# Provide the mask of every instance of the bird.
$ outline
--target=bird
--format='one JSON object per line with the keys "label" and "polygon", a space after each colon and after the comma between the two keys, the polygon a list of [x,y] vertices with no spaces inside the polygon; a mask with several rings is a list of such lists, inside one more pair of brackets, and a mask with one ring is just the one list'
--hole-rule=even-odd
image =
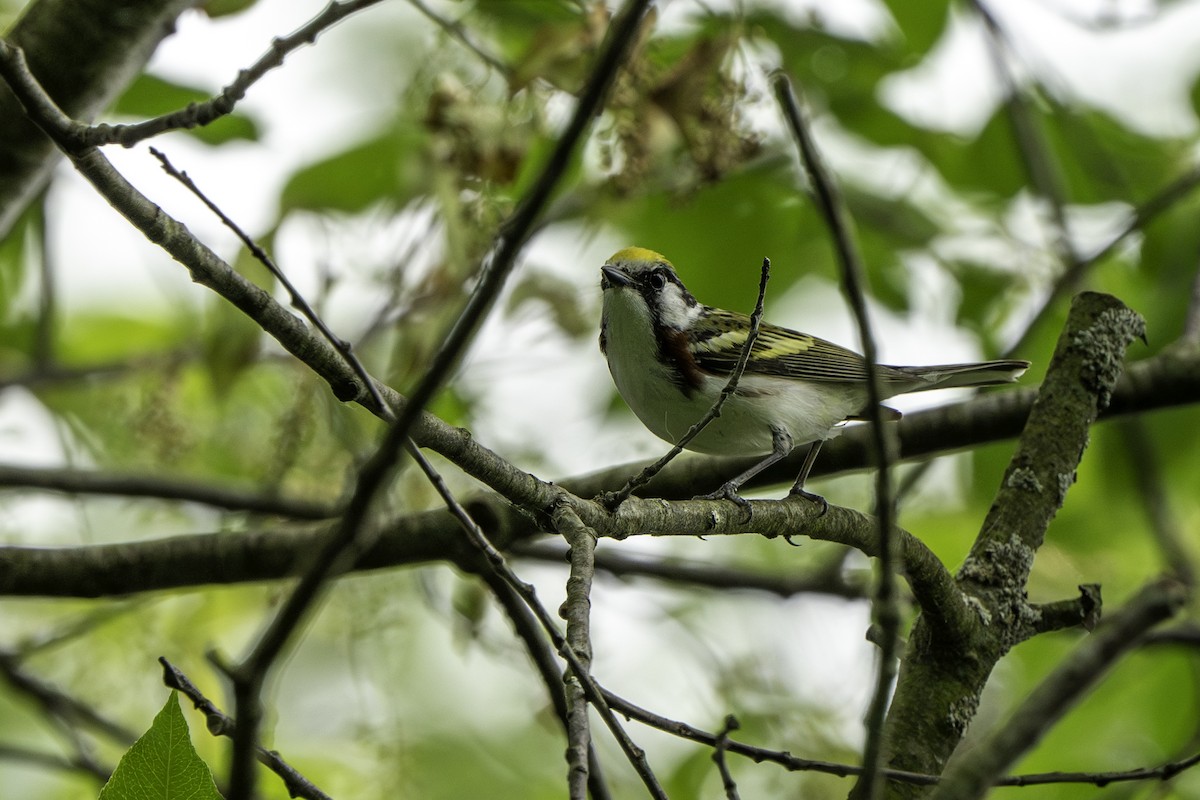
{"label": "bird", "polygon": [[[644,425],[661,439],[676,444],[714,405],[729,380],[751,330],[751,318],[745,314],[702,304],[687,290],[670,261],[660,253],[641,247],[619,249],[601,268],[602,311],[599,343],[619,394]],[[867,419],[866,361],[861,355],[832,342],[763,321],[736,389],[716,416],[685,448],[705,455],[760,456],[760,460],[702,499],[728,499],[748,509],[738,490],[751,478],[807,443],[808,451],[788,496],[799,495],[820,504],[822,515],[829,508],[825,499],[803,488],[823,442],[839,434],[843,421]],[[1004,359],[991,361],[923,366],[876,365],[875,372],[881,400],[906,393],[953,387],[977,387],[1014,382],[1031,366],[1027,360]],[[883,419],[899,419],[900,411],[881,405]]]}

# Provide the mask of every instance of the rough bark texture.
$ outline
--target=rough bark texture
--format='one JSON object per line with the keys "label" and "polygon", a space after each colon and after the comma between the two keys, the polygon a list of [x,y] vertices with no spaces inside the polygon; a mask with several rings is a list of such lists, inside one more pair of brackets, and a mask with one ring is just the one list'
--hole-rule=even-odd
{"label": "rough bark texture", "polygon": [[[1120,372],[1126,346],[1143,332],[1142,319],[1111,296],[1083,292],[1077,298],[1017,448],[977,540],[955,579],[976,616],[972,624],[951,631],[922,615],[912,633],[887,724],[891,768],[940,775],[975,714],[984,685],[998,660],[1014,645],[1043,630],[1039,609],[1028,602],[1024,588],[1037,550],[1075,475],[1075,470],[1088,440],[1088,428],[1108,403]],[[923,796],[930,788],[894,783],[888,785],[887,797],[907,798]]]}

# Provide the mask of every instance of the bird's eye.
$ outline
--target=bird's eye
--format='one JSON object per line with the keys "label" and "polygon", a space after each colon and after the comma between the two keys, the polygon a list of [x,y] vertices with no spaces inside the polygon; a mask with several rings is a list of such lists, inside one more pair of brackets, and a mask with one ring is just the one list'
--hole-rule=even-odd
{"label": "bird's eye", "polygon": [[666,283],[666,279],[664,275],[661,271],[654,271],[649,276],[648,281],[651,288],[657,291],[663,289]]}

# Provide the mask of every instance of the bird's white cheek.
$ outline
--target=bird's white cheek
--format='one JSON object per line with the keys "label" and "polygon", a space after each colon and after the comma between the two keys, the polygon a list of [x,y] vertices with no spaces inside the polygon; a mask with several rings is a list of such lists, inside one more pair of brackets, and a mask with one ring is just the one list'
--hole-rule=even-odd
{"label": "bird's white cheek", "polygon": [[684,299],[681,288],[673,284],[667,284],[658,297],[660,318],[666,326],[680,330],[686,330],[697,320],[701,313],[700,305],[690,304]]}

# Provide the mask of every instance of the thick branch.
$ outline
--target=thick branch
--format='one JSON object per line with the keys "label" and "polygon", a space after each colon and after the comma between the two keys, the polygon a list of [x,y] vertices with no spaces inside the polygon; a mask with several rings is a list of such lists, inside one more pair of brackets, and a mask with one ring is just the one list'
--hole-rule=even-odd
{"label": "thick branch", "polygon": [[1039,740],[1043,733],[1079,699],[1121,655],[1136,645],[1149,628],[1170,617],[1183,606],[1187,599],[1187,590],[1176,579],[1164,578],[1148,584],[1122,609],[1107,619],[1068,656],[1026,699],[1006,723],[995,728],[965,754],[948,765],[941,784],[933,792],[930,800],[966,800],[983,796],[1004,771]]}
{"label": "thick branch", "polygon": [[[1026,583],[1035,554],[1074,477],[1088,439],[1089,426],[1108,403],[1121,371],[1125,347],[1142,332],[1142,319],[1113,297],[1092,293],[1077,295],[1025,428],[990,511],[956,579],[975,610],[974,624],[952,629],[923,613],[914,627],[887,726],[893,768],[939,775],[950,755],[959,744],[977,708],[983,688],[997,661],[1015,644],[1035,634],[1046,623],[1026,599]],[[922,790],[893,782],[889,789],[894,797],[914,797]]]}
{"label": "thick branch", "polygon": [[[59,548],[0,547],[0,595],[74,596],[79,597],[113,596],[171,588],[277,579],[297,574],[333,527],[328,524],[301,528],[246,531],[236,535],[196,534],[143,542]],[[575,507],[587,524],[606,537],[622,538],[650,529],[661,535],[733,534],[757,533],[772,536],[802,535],[855,547],[870,556],[876,555],[878,543],[870,516],[851,510],[832,506],[826,514],[817,518],[810,502],[752,501],[753,521],[748,524],[719,501],[694,501],[665,504],[633,498],[612,517],[595,505],[576,500]],[[475,559],[449,512],[433,510],[381,523],[373,545],[360,555],[354,569],[363,570],[436,561],[469,564]],[[901,544],[901,565],[917,599],[929,613],[939,618],[956,619],[966,612],[961,597],[941,562],[914,536],[896,528]],[[496,498],[480,498],[468,505],[471,515],[501,549],[534,533],[525,519]]]}
{"label": "thick branch", "polygon": [[1087,292],[1077,296],[1044,382],[987,518],[959,574],[965,588],[975,594],[996,590],[1006,594],[1023,591],[1036,550],[1041,546],[1047,527],[1062,504],[1088,441],[1088,429],[1108,402],[1122,368],[1126,346],[1144,333],[1144,320],[1111,296]]}

